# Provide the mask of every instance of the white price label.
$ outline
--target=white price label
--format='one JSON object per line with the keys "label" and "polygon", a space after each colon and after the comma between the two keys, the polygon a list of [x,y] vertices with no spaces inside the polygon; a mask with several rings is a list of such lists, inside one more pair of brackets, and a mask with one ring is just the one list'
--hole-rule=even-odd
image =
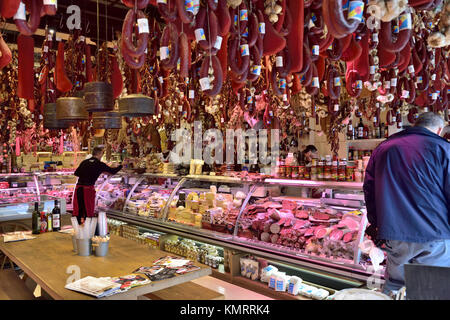
{"label": "white price label", "polygon": [[391,85],[392,87],[396,87],[397,85],[397,78],[392,78],[391,81]]}
{"label": "white price label", "polygon": [[277,56],[276,59],[276,66],[279,67],[283,67],[283,57],[281,56]]}
{"label": "white price label", "polygon": [[167,0],[157,0],[157,4],[167,4]]}
{"label": "white price label", "polygon": [[283,100],[284,102],[288,101],[287,96],[287,94],[283,94]]}
{"label": "white price label", "polygon": [[85,37],[84,36],[80,36],[79,40],[82,42],[86,41],[85,40]]}
{"label": "white price label", "polygon": [[215,49],[220,50],[222,45],[222,40],[224,39],[220,36],[217,36],[215,44],[214,43],[214,48],[217,48]]}
{"label": "white price label", "polygon": [[312,54],[316,56],[318,56],[320,51],[320,47],[317,45],[313,45],[312,50]]}
{"label": "white price label", "polygon": [[145,33],[149,33],[149,28],[148,19],[146,18],[142,18],[137,20],[138,26],[138,30],[139,34]]}
{"label": "white price label", "polygon": [[385,81],[384,84],[385,89],[390,89],[391,87],[391,82],[389,81]]}
{"label": "white price label", "polygon": [[158,78],[158,79],[161,84],[164,83],[164,80],[162,76],[161,76],[159,77]]}
{"label": "white price label", "polygon": [[433,100],[437,100],[439,94],[437,92],[433,92],[435,93],[432,93],[432,98]]}
{"label": "white price label", "polygon": [[193,90],[189,90],[189,99],[194,99],[195,97],[195,91]]}
{"label": "white price label", "polygon": [[312,82],[312,87],[319,88],[319,78],[317,77],[313,77]]}
{"label": "white price label", "polygon": [[376,66],[370,66],[370,74],[375,74],[376,68]]}
{"label": "white price label", "polygon": [[339,104],[335,104],[334,106],[334,110],[335,112],[339,111]]}
{"label": "white price label", "polygon": [[52,34],[48,34],[47,39],[48,41],[52,41],[53,37],[53,35]]}
{"label": "white price label", "polygon": [[195,35],[195,36],[197,43],[203,40],[207,40],[206,39],[205,33],[203,28],[199,28],[194,31]]}
{"label": "white price label", "polygon": [[415,72],[414,66],[413,65],[409,65],[408,68],[409,73],[411,73],[411,74]]}
{"label": "white price label", "polygon": [[373,42],[379,42],[378,33],[373,33],[372,38]]}
{"label": "white price label", "polygon": [[424,107],[424,112],[428,112],[428,107]]}
{"label": "white price label", "polygon": [[402,98],[406,98],[405,99],[409,97],[409,91],[407,90],[402,90]]}
{"label": "white price label", "polygon": [[44,0],[43,3],[45,5],[53,5],[57,6],[57,0]]}
{"label": "white price label", "polygon": [[260,23],[259,24],[259,31],[261,34],[265,34],[266,32],[265,28],[265,24],[266,23],[262,22]]}
{"label": "white price label", "polygon": [[251,69],[251,73],[256,75],[259,76],[260,76],[261,72],[261,66],[259,65],[254,65]]}
{"label": "white price label", "polygon": [[49,46],[44,46],[43,48],[43,52],[46,53],[47,53],[49,48],[47,47]]}
{"label": "white price label", "polygon": [[434,74],[431,76],[431,80],[434,81],[436,80],[436,74]]}
{"label": "white price label", "polygon": [[251,53],[249,53],[249,48],[248,44],[245,44],[240,46],[241,56],[247,56]]}
{"label": "white price label", "polygon": [[392,122],[396,122],[396,116],[393,116],[392,118]]}
{"label": "white price label", "polygon": [[19,7],[16,13],[13,18],[15,20],[26,20],[26,11],[25,4],[22,2],[20,2]]}
{"label": "white price label", "polygon": [[209,90],[210,88],[210,81],[208,77],[204,77],[199,80],[200,82],[202,92],[203,91]]}
{"label": "white price label", "polygon": [[161,60],[164,60],[168,58],[170,53],[169,48],[170,47],[161,47],[160,50],[160,56]]}

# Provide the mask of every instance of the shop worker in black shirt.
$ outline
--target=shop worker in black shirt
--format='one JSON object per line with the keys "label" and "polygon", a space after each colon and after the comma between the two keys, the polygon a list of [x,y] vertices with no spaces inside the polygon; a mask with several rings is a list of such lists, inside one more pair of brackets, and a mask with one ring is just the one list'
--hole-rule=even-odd
{"label": "shop worker in black shirt", "polygon": [[92,152],[92,157],[81,162],[81,163],[74,173],[75,176],[79,177],[76,187],[73,202],[73,216],[76,216],[79,224],[83,223],[86,217],[94,217],[95,199],[96,193],[94,185],[99,176],[104,172],[112,174],[115,174],[122,169],[122,164],[115,168],[110,167],[104,163],[100,161],[103,155],[103,149],[100,147],[95,147]]}

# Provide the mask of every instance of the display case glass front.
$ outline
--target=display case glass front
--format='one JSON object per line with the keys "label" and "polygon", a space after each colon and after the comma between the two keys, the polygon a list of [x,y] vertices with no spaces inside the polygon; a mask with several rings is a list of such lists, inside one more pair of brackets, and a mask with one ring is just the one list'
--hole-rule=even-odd
{"label": "display case glass front", "polygon": [[0,204],[4,204],[19,203],[33,201],[38,194],[38,188],[37,179],[35,175],[31,174],[0,174]]}
{"label": "display case glass front", "polygon": [[260,184],[250,196],[249,201],[239,220],[235,240],[244,243],[266,250],[285,253],[289,255],[350,265],[358,265],[360,261],[360,251],[358,246],[362,240],[367,223],[362,194],[358,185],[354,184],[324,183],[316,182],[312,185],[298,180],[296,184],[292,181],[274,180],[267,179],[265,183]]}
{"label": "display case glass front", "polygon": [[49,172],[47,173],[42,173],[37,175],[38,179],[39,191],[41,195],[48,195],[53,196],[59,198],[64,198],[66,201],[67,209],[71,211],[73,207],[73,203],[72,203],[74,191],[76,184],[78,178],[72,174],[74,172]]}
{"label": "display case glass front", "polygon": [[198,233],[221,237],[225,235],[232,237],[235,228],[236,222],[251,184],[235,178],[208,176],[187,176],[176,189],[172,200],[166,210],[166,219],[171,225]]}

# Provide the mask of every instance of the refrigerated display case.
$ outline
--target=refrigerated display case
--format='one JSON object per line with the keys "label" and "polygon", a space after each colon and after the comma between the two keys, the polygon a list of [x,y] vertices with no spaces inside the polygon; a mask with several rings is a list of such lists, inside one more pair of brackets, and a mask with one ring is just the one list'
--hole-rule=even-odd
{"label": "refrigerated display case", "polygon": [[[6,204],[1,208],[9,208],[10,205],[15,204],[29,203],[45,199],[64,199],[64,210],[72,210],[72,201],[74,189],[76,182],[76,178],[71,171],[63,172],[46,172],[22,173],[0,174],[0,205]],[[21,207],[17,210],[17,215],[21,219],[27,218],[22,215],[25,209]],[[14,215],[9,214],[2,217],[7,220],[6,216],[15,220]],[[1,209],[5,212],[11,209]],[[42,198],[40,196],[50,196]]]}
{"label": "refrigerated display case", "polygon": [[[125,202],[122,210],[106,210],[109,217],[140,226],[251,254],[289,265],[333,276],[344,277],[350,281],[364,283],[371,274],[368,268],[370,264],[368,257],[362,254],[359,245],[363,240],[367,223],[365,206],[361,183],[278,179],[266,179],[262,181],[243,181],[237,178],[213,176],[187,176],[178,178],[178,183],[166,202],[161,219],[154,219],[141,215],[131,214],[129,201],[133,202],[133,195],[123,196]],[[317,199],[311,198],[311,189],[319,190],[322,197]],[[123,185],[131,190],[133,186]],[[123,193],[119,185],[118,192]],[[125,179],[126,173],[120,179]]]}

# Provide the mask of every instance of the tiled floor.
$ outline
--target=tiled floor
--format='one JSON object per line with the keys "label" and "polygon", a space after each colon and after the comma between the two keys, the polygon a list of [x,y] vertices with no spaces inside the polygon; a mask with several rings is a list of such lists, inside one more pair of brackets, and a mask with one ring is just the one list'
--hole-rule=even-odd
{"label": "tiled floor", "polygon": [[192,281],[197,284],[206,287],[209,289],[213,290],[225,295],[225,300],[273,300],[273,299],[246,289],[212,277],[207,276]]}

